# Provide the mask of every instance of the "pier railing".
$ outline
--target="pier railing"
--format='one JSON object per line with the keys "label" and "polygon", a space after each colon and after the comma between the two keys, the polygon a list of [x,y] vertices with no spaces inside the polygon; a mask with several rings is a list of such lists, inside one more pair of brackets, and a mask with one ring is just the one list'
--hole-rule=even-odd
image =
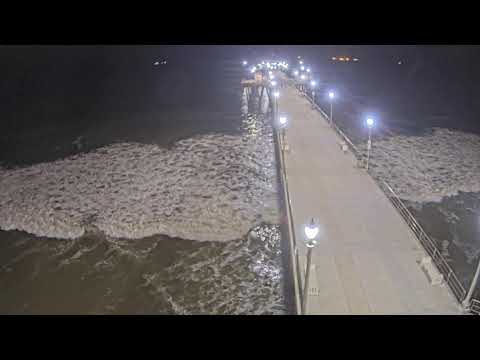
{"label": "pier railing", "polygon": [[[467,292],[455,273],[445,258],[441,253],[434,241],[431,239],[408,209],[405,204],[386,181],[376,179],[373,175],[371,177],[379,186],[410,228],[417,239],[422,245],[425,250],[432,260],[438,270],[442,275],[444,280],[448,285],[451,291],[460,304],[465,297]],[[309,100],[316,109],[321,113],[324,118],[332,124],[332,127],[350,148],[359,163],[364,164],[365,157],[337,125],[331,122],[328,116],[309,95],[300,88],[296,86],[300,93]],[[480,301],[474,298],[470,304],[469,309],[471,313],[480,314]]]}
{"label": "pier railing", "polygon": [[381,188],[409,226],[426,251],[431,257],[433,262],[439,271],[444,277],[444,279],[449,286],[456,298],[460,302],[466,297],[466,291],[451,267],[438,249],[435,243],[425,232],[403,202],[386,181],[378,181],[375,179]]}
{"label": "pier railing", "polygon": [[278,148],[280,159],[280,165],[281,179],[284,191],[284,197],[286,205],[286,214],[288,219],[287,223],[289,235],[289,239],[291,263],[293,275],[296,310],[298,315],[302,314],[301,308],[302,298],[300,287],[302,283],[300,265],[298,254],[298,249],[296,240],[294,223],[291,206],[291,202],[287,177],[286,172],[284,154],[283,148],[285,145],[282,140],[280,135],[276,131]]}
{"label": "pier railing", "polygon": [[480,301],[476,299],[473,299],[471,302],[470,307],[470,311],[473,313],[477,315],[480,315]]}

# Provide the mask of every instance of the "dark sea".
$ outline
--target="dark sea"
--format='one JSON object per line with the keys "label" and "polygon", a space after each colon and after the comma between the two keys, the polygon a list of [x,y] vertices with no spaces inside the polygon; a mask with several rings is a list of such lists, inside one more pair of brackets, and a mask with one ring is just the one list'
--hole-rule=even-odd
{"label": "dark sea", "polygon": [[0,50],[2,100],[0,142],[0,307],[1,314],[285,314],[291,312],[285,290],[279,215],[280,211],[271,121],[268,114],[241,112],[241,79],[244,73],[237,48],[225,46],[2,46]]}

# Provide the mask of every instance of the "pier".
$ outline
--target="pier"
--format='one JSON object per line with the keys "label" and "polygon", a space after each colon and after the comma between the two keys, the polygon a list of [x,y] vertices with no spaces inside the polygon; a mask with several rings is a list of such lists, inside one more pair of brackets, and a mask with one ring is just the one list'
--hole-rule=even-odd
{"label": "pier", "polygon": [[[285,133],[277,132],[279,150],[281,175],[286,207],[297,314],[460,314],[464,313],[459,301],[465,296],[465,291],[451,269],[447,268],[448,280],[438,268],[442,260],[435,247],[429,252],[428,243],[420,242],[418,233],[406,214],[401,201],[387,184],[380,184],[371,177],[365,168],[364,161],[351,141],[329,121],[328,115],[321,110],[303,90],[286,79],[284,74],[277,72],[276,77],[283,77],[285,85],[274,109],[274,121],[284,114],[290,118]],[[304,229],[313,216],[319,227],[318,243],[312,252],[308,289],[304,289],[307,272],[307,250]]]}

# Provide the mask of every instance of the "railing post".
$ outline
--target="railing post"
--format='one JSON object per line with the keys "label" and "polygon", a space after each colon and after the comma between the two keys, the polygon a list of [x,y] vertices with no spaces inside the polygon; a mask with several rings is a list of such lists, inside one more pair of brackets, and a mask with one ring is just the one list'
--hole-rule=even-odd
{"label": "railing post", "polygon": [[480,273],[480,260],[479,260],[475,274],[471,284],[468,292],[465,298],[462,303],[463,307],[467,310],[470,306],[471,299],[476,288],[477,283],[479,279]]}
{"label": "railing post", "polygon": [[303,295],[303,299],[302,314],[305,315],[307,314],[308,298],[309,281],[310,277],[311,259],[312,251],[313,247],[308,247],[307,254],[307,264],[306,268],[305,281]]}

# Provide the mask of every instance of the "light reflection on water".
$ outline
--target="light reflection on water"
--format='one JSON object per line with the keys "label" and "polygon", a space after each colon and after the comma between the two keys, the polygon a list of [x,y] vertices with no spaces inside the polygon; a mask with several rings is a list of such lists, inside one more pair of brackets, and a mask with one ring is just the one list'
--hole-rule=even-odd
{"label": "light reflection on water", "polygon": [[[2,286],[0,313],[87,314],[282,314],[287,312],[283,290],[283,272],[280,245],[280,233],[277,225],[264,224],[255,227],[250,236],[227,242],[202,242],[169,238],[161,235],[135,240],[109,238],[100,233],[88,233],[79,239],[65,240],[41,238],[21,232],[0,232],[0,282]],[[265,116],[248,114],[242,118],[240,129],[245,142],[265,135],[271,139],[264,145],[273,147],[272,130]],[[271,187],[269,180],[252,173],[253,180]],[[273,157],[270,172],[275,170]]]}

